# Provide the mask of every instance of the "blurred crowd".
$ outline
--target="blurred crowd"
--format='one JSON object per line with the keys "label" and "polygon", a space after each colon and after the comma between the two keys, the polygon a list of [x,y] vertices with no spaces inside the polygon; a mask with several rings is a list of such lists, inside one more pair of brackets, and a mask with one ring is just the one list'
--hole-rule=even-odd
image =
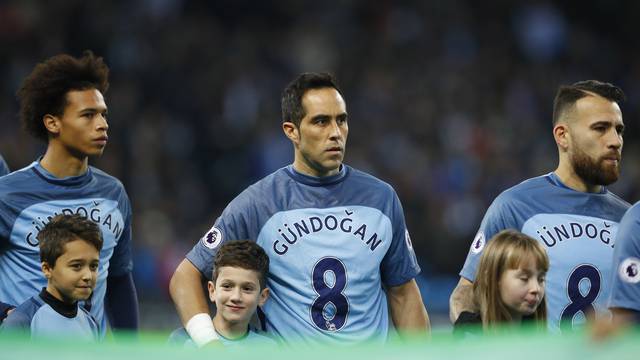
{"label": "blurred crowd", "polygon": [[600,79],[622,87],[629,99],[622,107],[626,128],[622,178],[612,189],[629,202],[640,200],[640,135],[634,120],[638,117],[640,100],[640,48],[633,46],[639,2],[571,1],[562,2],[464,1],[189,1],[185,0],[45,1],[6,0],[0,3],[0,151],[13,170],[24,167],[43,152],[43,146],[20,129],[15,91],[36,63],[63,51],[78,56],[87,48],[104,57],[111,69],[111,86],[106,95],[109,108],[109,144],[103,156],[91,163],[124,181],[134,208],[135,273],[141,300],[168,300],[167,283],[176,265],[212,224],[225,205],[245,187],[293,160],[292,147],[281,131],[280,94],[285,85],[301,71],[330,71],[338,78],[348,105],[350,133],[345,162],[393,184],[402,201],[413,243],[426,277],[446,277],[455,280],[486,208],[498,193],[526,178],[552,171],[558,162],[551,131],[552,100],[559,85],[587,79]]}

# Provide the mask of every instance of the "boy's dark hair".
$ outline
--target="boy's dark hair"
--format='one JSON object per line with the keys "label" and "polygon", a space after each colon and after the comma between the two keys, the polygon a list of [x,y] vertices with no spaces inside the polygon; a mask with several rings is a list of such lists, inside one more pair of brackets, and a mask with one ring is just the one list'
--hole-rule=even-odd
{"label": "boy's dark hair", "polygon": [[305,93],[310,89],[333,88],[341,95],[343,94],[338,86],[336,80],[330,73],[302,73],[286,86],[282,94],[281,103],[283,122],[291,122],[298,126],[306,114],[305,110],[302,103],[302,99]]}
{"label": "boy's dark hair", "polygon": [[24,81],[17,93],[20,104],[20,116],[24,129],[33,136],[46,142],[48,138],[48,132],[43,123],[43,117],[48,114],[61,117],[67,104],[66,94],[70,91],[81,91],[95,88],[104,95],[110,86],[108,81],[109,69],[101,57],[96,57],[91,51],[86,50],[81,58],[76,58],[66,54],[56,55],[37,65]]}
{"label": "boy's dark hair", "polygon": [[595,80],[587,80],[574,83],[574,84],[566,86],[561,86],[558,91],[554,100],[553,117],[553,125],[556,125],[562,116],[564,112],[574,106],[577,101],[582,98],[590,95],[595,94],[611,101],[619,104],[625,101],[626,97],[623,91],[618,87],[609,83],[602,82]]}
{"label": "boy's dark hair", "polygon": [[269,258],[265,251],[255,241],[245,240],[228,241],[220,247],[214,259],[214,264],[212,276],[212,282],[216,282],[220,268],[226,266],[237,267],[258,272],[261,290],[266,287],[266,279],[269,269]]}
{"label": "boy's dark hair", "polygon": [[102,232],[97,224],[78,214],[69,215],[68,214],[57,215],[50,220],[37,235],[39,242],[41,262],[46,262],[49,266],[54,267],[57,259],[64,254],[65,245],[71,241],[82,240],[92,245],[99,251],[102,249],[103,243]]}

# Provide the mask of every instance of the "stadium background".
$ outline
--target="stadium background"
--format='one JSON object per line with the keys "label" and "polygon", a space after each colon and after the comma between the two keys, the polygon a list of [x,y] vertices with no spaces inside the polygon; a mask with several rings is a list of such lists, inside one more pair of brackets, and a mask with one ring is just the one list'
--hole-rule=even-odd
{"label": "stadium background", "polygon": [[280,93],[287,82],[302,71],[330,71],[336,75],[343,89],[350,115],[350,134],[345,162],[393,184],[403,204],[412,240],[423,269],[420,286],[434,325],[446,327],[447,301],[485,208],[502,189],[555,168],[557,157],[551,134],[552,101],[558,85],[593,78],[611,82],[624,88],[630,100],[622,106],[626,127],[622,179],[612,188],[630,203],[640,199],[639,133],[636,123],[640,94],[640,48],[634,45],[640,2],[599,1],[529,2],[505,1],[482,2],[470,1],[195,1],[180,0],[82,1],[33,1],[4,0],[0,6],[0,150],[13,170],[21,168],[43,153],[43,146],[20,130],[15,93],[23,79],[37,62],[64,51],[78,56],[86,48],[105,58],[111,69],[111,86],[107,96],[110,140],[104,155],[91,163],[122,179],[134,206],[134,262],[143,329],[165,331],[179,325],[167,291],[170,275],[188,250],[204,234],[227,203],[245,187],[292,160],[292,148],[280,130]]}

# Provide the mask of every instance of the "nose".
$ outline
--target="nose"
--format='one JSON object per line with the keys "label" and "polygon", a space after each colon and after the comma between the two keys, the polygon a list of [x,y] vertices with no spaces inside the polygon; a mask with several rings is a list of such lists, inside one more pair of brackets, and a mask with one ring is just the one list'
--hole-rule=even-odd
{"label": "nose", "polygon": [[94,273],[91,269],[87,267],[82,272],[82,280],[88,282],[89,282],[93,279],[94,275]]}
{"label": "nose", "polygon": [[339,124],[338,123],[334,118],[331,122],[330,134],[330,138],[333,140],[334,139],[338,139],[342,138],[342,134],[343,135]]}
{"label": "nose", "polygon": [[543,286],[540,281],[539,281],[536,279],[532,281],[532,283],[530,291],[535,294],[538,294],[542,292],[543,290]]}
{"label": "nose", "polygon": [[231,292],[230,299],[231,301],[235,302],[239,302],[241,298],[241,290],[240,288],[236,288]]}
{"label": "nose", "polygon": [[607,138],[608,143],[608,147],[611,148],[618,150],[618,149],[622,148],[623,142],[623,138],[622,134],[618,132],[618,131],[614,128],[609,131],[609,135]]}
{"label": "nose", "polygon": [[109,127],[107,119],[104,115],[105,114],[97,114],[96,127],[99,130],[108,130]]}

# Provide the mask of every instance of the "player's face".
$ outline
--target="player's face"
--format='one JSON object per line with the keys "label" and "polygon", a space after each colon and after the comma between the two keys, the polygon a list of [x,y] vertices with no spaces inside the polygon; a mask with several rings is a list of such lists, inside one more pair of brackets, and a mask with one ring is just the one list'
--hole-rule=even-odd
{"label": "player's face", "polygon": [[514,319],[520,319],[524,316],[533,314],[544,298],[545,288],[545,273],[540,271],[535,265],[535,262],[530,260],[524,263],[517,269],[509,269],[503,272],[499,284],[501,299],[511,314]]}
{"label": "player's face", "polygon": [[107,143],[107,135],[108,125],[106,117],[107,109],[103,96],[99,90],[92,89],[77,91],[69,91],[66,96],[67,102],[63,115],[59,117],[54,117],[56,126],[53,138],[57,141],[70,153],[78,157],[94,156],[101,155]]}
{"label": "player's face", "polygon": [[599,96],[586,96],[575,103],[574,118],[569,124],[569,129],[571,140],[568,150],[572,165],[575,172],[586,183],[594,185],[608,185],[615,182],[619,178],[624,125],[620,108],[617,104]]}
{"label": "player's face", "polygon": [[77,239],[65,244],[64,252],[56,261],[55,265],[51,267],[45,262],[42,263],[42,269],[48,281],[47,290],[58,299],[66,303],[73,303],[79,300],[86,300],[91,295],[96,284],[97,274],[99,262],[99,252],[94,246],[83,240]]}
{"label": "player's face", "polygon": [[246,327],[256,310],[258,305],[263,305],[267,298],[268,294],[268,289],[260,289],[259,277],[258,272],[237,267],[225,266],[219,269],[215,285],[209,281],[209,293],[211,301],[215,302],[217,311],[216,315],[217,321],[223,320],[226,325]]}
{"label": "player's face", "polygon": [[348,131],[346,104],[338,91],[333,88],[310,89],[303,95],[302,102],[306,114],[298,127],[290,123],[289,131],[285,128],[287,135],[294,143],[296,151],[294,165],[297,170],[305,174],[318,177],[329,176],[338,173],[344,157]]}

